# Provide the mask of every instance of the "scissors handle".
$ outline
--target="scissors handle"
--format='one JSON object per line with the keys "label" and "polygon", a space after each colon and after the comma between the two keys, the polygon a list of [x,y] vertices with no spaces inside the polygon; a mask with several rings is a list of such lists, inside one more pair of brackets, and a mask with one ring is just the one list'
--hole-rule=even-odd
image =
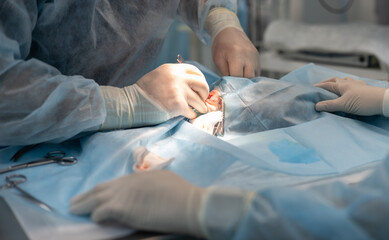
{"label": "scissors handle", "polygon": [[[52,151],[47,153],[45,157],[48,161],[50,160],[54,160],[57,164],[64,165],[72,165],[76,163],[77,163],[77,158],[71,156],[67,157],[65,157],[66,153],[63,151],[57,150],[59,151]],[[53,162],[49,162],[47,163],[51,163]]]}
{"label": "scissors handle", "polygon": [[49,158],[45,158],[38,160],[25,163],[11,166],[7,168],[3,169],[0,169],[0,174],[4,173],[21,169],[27,168],[44,165],[54,163],[56,163],[63,166],[73,165],[77,163],[77,158],[70,156],[69,157],[65,157],[57,158],[59,157]]}
{"label": "scissors handle", "polygon": [[46,154],[44,158],[38,160],[20,164],[10,166],[4,169],[0,169],[0,174],[7,172],[26,168],[44,165],[54,163],[65,166],[72,165],[76,164],[78,162],[77,158],[76,158],[72,156],[65,157],[65,152],[63,151],[51,151]]}
{"label": "scissors handle", "polygon": [[29,193],[25,191],[17,185],[27,181],[27,177],[23,175],[19,174],[15,174],[13,175],[8,175],[6,178],[8,188],[12,188],[13,187],[23,194],[26,198],[37,204],[42,208],[48,211],[54,212],[54,209],[45,203],[36,198]]}
{"label": "scissors handle", "polygon": [[10,175],[6,176],[6,181],[11,185],[9,186],[13,186],[21,183],[26,182],[27,178],[26,176],[19,174],[12,174],[14,175]]}
{"label": "scissors handle", "polygon": [[52,159],[47,159],[45,158],[43,159],[26,163],[10,166],[8,168],[2,169],[0,170],[0,174],[4,173],[21,169],[37,166],[43,165],[55,162],[57,161]]}
{"label": "scissors handle", "polygon": [[55,151],[52,151],[48,152],[45,156],[45,158],[50,159],[58,159],[62,158],[67,154],[63,151],[59,150]]}
{"label": "scissors handle", "polygon": [[6,184],[0,186],[0,189],[7,188],[11,188],[20,183],[22,183],[26,181],[27,179],[24,175],[16,174],[14,175],[8,175],[6,178]]}
{"label": "scissors handle", "polygon": [[77,159],[76,157],[71,156],[67,157],[63,157],[54,161],[57,162],[55,163],[66,166],[67,165],[71,165],[76,164],[78,160]]}
{"label": "scissors handle", "polygon": [[18,168],[16,169],[22,168],[39,166],[54,163],[56,163],[60,165],[72,165],[77,163],[77,158],[70,156],[68,157],[60,157],[48,158],[44,158],[39,160],[33,161],[27,163],[14,166],[12,166]]}

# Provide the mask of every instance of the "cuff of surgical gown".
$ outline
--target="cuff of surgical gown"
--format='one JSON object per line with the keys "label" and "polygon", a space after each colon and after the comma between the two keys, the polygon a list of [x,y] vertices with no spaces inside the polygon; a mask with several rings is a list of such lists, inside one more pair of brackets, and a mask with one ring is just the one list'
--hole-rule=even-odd
{"label": "cuff of surgical gown", "polygon": [[236,14],[233,12],[225,8],[221,7],[219,7],[211,9],[206,19],[205,27],[213,39],[224,29],[229,27],[233,27],[244,32],[241,26],[238,18]]}
{"label": "cuff of surgical gown", "polygon": [[389,117],[389,89],[387,89],[384,94],[383,103],[382,108],[383,106],[383,114],[385,117]]}
{"label": "cuff of surgical gown", "polygon": [[254,198],[255,194],[254,192],[248,192],[240,189],[224,188],[211,187],[208,190],[202,201],[202,205],[199,217],[202,230],[206,237],[210,239],[229,239],[233,236],[239,225],[242,218],[246,215],[250,205]]}
{"label": "cuff of surgical gown", "polygon": [[108,86],[100,86],[101,91],[105,102],[106,112],[106,117],[102,125],[101,124],[100,130],[107,130],[129,128],[132,126],[132,122],[131,113],[133,112],[131,108],[127,97],[125,92],[120,88]]}

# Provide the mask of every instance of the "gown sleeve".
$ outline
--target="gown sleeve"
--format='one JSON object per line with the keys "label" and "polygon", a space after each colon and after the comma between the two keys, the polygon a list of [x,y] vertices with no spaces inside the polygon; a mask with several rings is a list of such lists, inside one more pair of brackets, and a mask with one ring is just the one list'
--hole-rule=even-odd
{"label": "gown sleeve", "polygon": [[25,145],[48,141],[56,142],[65,140],[74,136],[81,132],[98,129],[99,125],[103,122],[106,112],[103,98],[98,85],[95,81],[81,76],[64,76],[56,68],[37,59],[28,57],[32,42],[32,33],[37,20],[39,4],[35,1],[25,0],[5,0],[0,3],[0,146],[19,145]]}
{"label": "gown sleeve", "polygon": [[349,185],[337,181],[304,189],[288,188],[272,188],[255,193],[241,190],[216,188],[211,189],[206,196],[200,216],[204,231],[208,238],[213,239],[387,239],[389,232],[389,160],[378,165],[371,175],[361,182]]}

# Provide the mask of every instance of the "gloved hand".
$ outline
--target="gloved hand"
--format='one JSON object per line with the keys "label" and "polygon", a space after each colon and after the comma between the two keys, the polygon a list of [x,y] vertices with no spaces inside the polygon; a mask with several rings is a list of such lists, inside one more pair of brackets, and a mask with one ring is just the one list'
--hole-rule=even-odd
{"label": "gloved hand", "polygon": [[104,98],[107,112],[106,118],[100,129],[104,130],[125,128],[154,125],[165,121],[176,116],[181,115],[191,119],[196,117],[196,113],[192,110],[191,106],[202,113],[206,112],[207,108],[204,102],[208,95],[209,91],[209,87],[201,71],[193,65],[187,64],[164,64],[145,75],[134,84],[123,88],[104,86],[100,87],[102,94]]}
{"label": "gloved hand", "polygon": [[330,112],[341,111],[348,113],[367,116],[379,114],[383,114],[383,103],[385,88],[375,87],[367,85],[366,83],[360,80],[355,80],[349,77],[343,78],[334,77],[316,84],[314,86],[322,88],[341,96],[338,99],[322,101],[316,104],[316,111],[326,111]]}
{"label": "gloved hand", "polygon": [[241,27],[237,16],[232,12],[224,8],[215,8],[210,11],[206,20],[206,28],[212,37],[212,49],[213,59],[216,65],[219,69],[222,75],[226,76],[231,75],[231,76],[252,78],[260,74],[259,54],[253,43],[248,38]]}
{"label": "gloved hand", "polygon": [[189,64],[182,63],[180,64],[164,64],[141,78],[137,83],[142,90],[144,91],[153,99],[168,111],[172,117],[181,115],[191,119],[195,118],[196,114],[191,107],[192,107],[202,113],[208,112],[204,101],[207,99],[209,92],[209,87],[202,72],[196,67]]}
{"label": "gloved hand", "polygon": [[90,214],[93,221],[100,222],[111,220],[125,224],[135,229],[164,232],[188,234],[201,237],[204,236],[200,227],[199,218],[200,207],[202,198],[205,193],[204,189],[194,186],[179,176],[171,172],[164,170],[154,171],[127,175],[112,181],[105,183],[99,185],[90,191],[72,199],[70,203],[70,212],[74,214]]}

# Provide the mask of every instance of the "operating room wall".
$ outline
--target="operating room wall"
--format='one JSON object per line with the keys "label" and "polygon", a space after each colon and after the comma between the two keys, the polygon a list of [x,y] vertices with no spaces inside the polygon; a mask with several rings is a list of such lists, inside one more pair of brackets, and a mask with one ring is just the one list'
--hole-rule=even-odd
{"label": "operating room wall", "polygon": [[334,23],[340,23],[356,21],[360,21],[372,23],[376,23],[377,17],[375,9],[376,1],[356,0],[323,0],[321,1],[336,9],[341,9],[345,6],[350,2],[352,6],[347,10],[339,12],[341,13],[336,13],[328,11],[318,0],[290,0],[290,19],[294,21],[299,21],[309,23],[325,23],[329,24]]}
{"label": "operating room wall", "polygon": [[[262,45],[263,35],[269,23],[279,19],[312,24],[338,24],[352,22],[362,22],[386,24],[388,16],[389,1],[385,0],[373,0],[369,1],[365,0],[247,0],[248,4],[250,7],[249,35],[255,46],[261,49]],[[337,13],[331,12],[323,6],[323,3],[335,9],[345,9]],[[351,4],[349,8],[345,8],[350,2]]]}

